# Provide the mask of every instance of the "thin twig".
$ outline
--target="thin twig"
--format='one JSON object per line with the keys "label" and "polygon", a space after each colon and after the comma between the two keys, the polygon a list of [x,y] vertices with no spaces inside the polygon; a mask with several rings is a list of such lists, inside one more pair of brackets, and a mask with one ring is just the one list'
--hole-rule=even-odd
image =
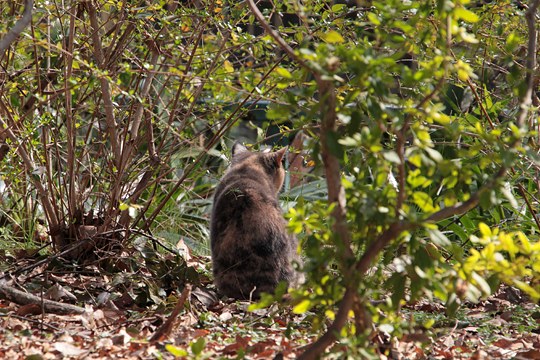
{"label": "thin twig", "polygon": [[13,318],[14,318],[32,323],[37,324],[43,327],[46,327],[50,329],[55,331],[57,333],[54,335],[58,335],[65,331],[65,328],[63,329],[52,325],[41,320],[37,320],[23,316],[7,313],[8,314],[2,313],[0,313],[0,317]]}
{"label": "thin twig", "polygon": [[109,139],[113,153],[115,165],[119,168],[119,163],[121,159],[121,150],[118,141],[118,136],[117,125],[114,113],[114,107],[108,79],[106,75],[106,67],[101,40],[99,33],[100,26],[99,28],[98,18],[96,10],[96,3],[90,0],[85,3],[90,20],[92,31],[93,52],[100,72],[99,79],[102,93],[103,105],[105,111],[107,128]]}
{"label": "thin twig", "polygon": [[518,190],[525,201],[528,209],[532,216],[536,224],[538,229],[540,230],[540,220],[535,210],[532,205],[527,196],[527,192],[521,184],[518,184]]}
{"label": "thin twig", "polygon": [[525,76],[526,91],[523,95],[520,105],[520,110],[517,117],[517,124],[520,129],[524,129],[527,116],[529,112],[529,108],[532,103],[532,97],[534,86],[534,75],[536,67],[537,32],[536,25],[536,13],[540,4],[540,0],[531,0],[529,8],[526,12],[525,16],[528,28],[529,37],[528,42],[528,49],[526,61],[526,78]]}
{"label": "thin twig", "polygon": [[[191,172],[196,168],[210,149],[212,149],[219,140],[236,122],[240,118],[238,114],[240,110],[244,107],[248,100],[252,99],[254,94],[267,79],[281,62],[282,58],[279,58],[276,62],[262,77],[249,93],[247,93],[243,100],[238,104],[234,110],[223,123],[222,127],[208,142],[203,150],[185,169],[181,177],[176,182],[172,189],[164,197],[147,219],[143,228],[143,230],[148,229],[159,213],[188,177]],[[150,204],[149,202],[145,208],[133,222],[131,227],[135,227],[136,225],[142,218]],[[258,101],[258,99],[251,104],[252,107],[256,105]]]}
{"label": "thin twig", "polygon": [[191,284],[186,284],[181,294],[175,307],[172,312],[168,318],[156,331],[149,340],[151,343],[159,341],[166,337],[170,335],[174,327],[174,324],[180,312],[184,307],[186,301],[188,297],[191,292]]}
{"label": "thin twig", "polygon": [[59,228],[60,223],[57,214],[46,189],[43,185],[39,176],[34,175],[34,173],[38,168],[36,164],[33,161],[25,146],[21,143],[21,139],[14,133],[13,129],[16,129],[15,121],[13,117],[4,102],[0,99],[0,107],[5,114],[8,121],[7,123],[4,119],[0,117],[0,124],[4,129],[5,137],[11,140],[13,144],[18,144],[17,149],[17,153],[21,158],[25,169],[34,186],[35,186],[46,216],[50,230],[54,237]]}
{"label": "thin twig", "polygon": [[260,11],[254,2],[254,0],[247,0],[250,9],[261,25],[265,30],[278,44],[288,55],[292,59],[297,62],[302,66],[307,69],[314,71],[313,67],[311,66],[295,53],[293,49],[289,45],[280,35],[280,34],[271,27],[266,20],[264,16]]}
{"label": "thin twig", "polygon": [[[4,279],[10,275],[12,276],[26,272],[30,271],[44,264],[48,263],[69,253],[76,249],[81,247],[94,240],[90,238],[86,238],[74,242],[65,247],[61,252],[51,255],[46,258],[10,272],[0,275],[0,280]],[[120,233],[124,231],[123,229],[116,229],[108,231],[99,234],[99,236],[103,236],[105,237],[116,233]]]}
{"label": "thin twig", "polygon": [[11,44],[21,33],[30,23],[32,18],[33,0],[26,0],[23,15],[15,24],[11,30],[0,40],[0,58],[4,57],[4,53]]}

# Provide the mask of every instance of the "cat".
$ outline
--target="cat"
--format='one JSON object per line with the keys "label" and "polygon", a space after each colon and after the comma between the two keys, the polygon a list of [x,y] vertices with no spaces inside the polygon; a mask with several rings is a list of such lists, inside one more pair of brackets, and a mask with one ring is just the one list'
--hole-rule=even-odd
{"label": "cat", "polygon": [[291,286],[296,286],[301,281],[301,277],[292,266],[294,261],[300,264],[300,259],[297,252],[298,243],[296,237],[287,232],[287,225],[278,202],[278,194],[284,182],[285,172],[282,162],[286,153],[287,147],[275,152],[252,152],[240,143],[235,143],[232,148],[232,163],[215,190],[211,220],[210,234],[213,272],[216,285],[220,293],[230,298],[246,300],[258,299],[261,293],[273,293],[279,282],[284,281]]}

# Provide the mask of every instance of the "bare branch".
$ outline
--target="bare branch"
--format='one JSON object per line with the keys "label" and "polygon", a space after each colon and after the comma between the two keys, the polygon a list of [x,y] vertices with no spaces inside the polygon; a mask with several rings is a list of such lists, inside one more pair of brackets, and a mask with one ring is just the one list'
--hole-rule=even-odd
{"label": "bare branch", "polygon": [[[76,200],[75,171],[76,157],[75,153],[76,143],[76,125],[73,118],[72,99],[71,89],[69,87],[69,81],[72,75],[73,65],[73,54],[74,36],[69,36],[64,46],[67,50],[65,58],[65,75],[64,79],[65,95],[65,107],[67,131],[67,160],[69,177],[67,202],[69,214],[74,214],[77,206]],[[75,34],[75,22],[76,18],[75,9],[73,7],[69,10],[70,14],[70,19],[69,28],[70,34]]]}
{"label": "bare branch", "polygon": [[24,305],[33,304],[43,306],[42,310],[46,313],[65,314],[63,315],[72,314],[80,314],[84,313],[85,309],[81,307],[69,304],[48,300],[32,294],[24,292],[9,286],[4,283],[0,283],[0,297],[20,305]]}
{"label": "bare branch", "polygon": [[280,35],[280,34],[271,27],[266,20],[254,2],[254,0],[247,0],[250,9],[261,25],[265,30],[277,43],[281,48],[283,50],[287,53],[290,58],[297,62],[302,66],[312,71],[316,71],[313,68],[294,52],[294,50],[288,44]]}
{"label": "bare branch", "polygon": [[337,335],[347,322],[349,311],[353,305],[356,292],[356,287],[348,287],[344,294],[334,320],[325,333],[315,342],[307,347],[305,351],[297,357],[298,360],[312,360],[319,359],[321,354],[325,351],[325,349],[337,339]]}
{"label": "bare branch", "polygon": [[25,7],[22,18],[17,21],[13,27],[0,41],[0,58],[2,58],[4,54],[7,49],[11,44],[21,33],[30,23],[32,18],[33,0],[25,0]]}
{"label": "bare branch", "polygon": [[372,262],[375,258],[390,242],[398,237],[402,232],[413,229],[415,225],[408,222],[398,222],[393,224],[376,239],[372,242],[360,260],[356,263],[351,276],[352,278],[347,286],[346,290],[333,322],[328,328],[324,335],[307,347],[305,351],[297,358],[300,360],[310,360],[318,359],[328,346],[337,340],[337,335],[345,325],[348,318],[348,314],[354,303],[354,299],[358,286],[363,274],[368,270]]}
{"label": "bare branch", "polygon": [[191,284],[186,284],[179,298],[175,307],[170,315],[167,319],[156,331],[152,336],[149,341],[152,343],[158,342],[171,334],[171,333],[174,328],[174,324],[178,315],[183,308],[187,299],[191,292]]}
{"label": "bare branch", "polygon": [[36,189],[42,205],[43,206],[45,215],[52,233],[58,230],[59,225],[59,221],[57,214],[46,189],[43,185],[39,177],[33,176],[31,175],[37,170],[38,166],[33,161],[25,146],[20,143],[20,139],[13,131],[15,122],[11,115],[11,114],[4,102],[0,100],[0,106],[6,115],[10,123],[6,123],[0,116],[0,126],[4,128],[3,131],[4,135],[14,143],[12,144],[20,144],[16,148],[19,155],[24,165],[24,168]]}
{"label": "bare branch", "polygon": [[328,134],[335,131],[337,127],[336,102],[336,93],[333,80],[324,78],[322,73],[311,66],[296,54],[283,38],[268,23],[255,4],[253,0],[248,0],[249,7],[267,33],[271,35],[272,37],[286,54],[293,60],[297,62],[312,73],[316,80],[320,98],[320,108],[321,130],[320,134],[321,150],[321,154],[325,171],[328,191],[328,203],[336,205],[333,211],[332,215],[335,221],[333,229],[340,241],[342,248],[338,250],[338,254],[343,254],[342,264],[349,264],[349,260],[354,258],[354,254],[351,246],[351,235],[347,224],[346,213],[346,202],[345,191],[341,181],[341,171],[339,159],[330,152],[328,142]]}
{"label": "bare branch", "polygon": [[[191,172],[199,163],[208,152],[219,140],[236,122],[239,118],[239,112],[246,104],[249,99],[253,98],[253,95],[268,78],[275,69],[281,62],[283,58],[279,58],[273,66],[267,71],[253,88],[236,107],[236,108],[225,121],[221,129],[210,139],[205,147],[194,160],[194,161],[185,168],[184,173],[169,192],[156,207],[156,208],[148,217],[142,229],[148,229],[150,225],[155,219],[159,213],[171,198],[181,186]],[[133,221],[132,225],[135,226],[141,219],[147,208]]]}
{"label": "bare branch", "polygon": [[532,104],[532,96],[534,85],[534,74],[536,66],[537,29],[536,28],[536,16],[537,10],[540,4],[540,0],[531,0],[530,4],[525,16],[527,23],[529,36],[528,41],[528,49],[526,63],[526,73],[525,82],[527,87],[522,99],[521,98],[520,110],[518,114],[517,123],[522,130],[524,128],[530,105]]}
{"label": "bare branch", "polygon": [[[342,265],[349,266],[351,259],[354,259],[354,255],[351,245],[352,240],[346,217],[346,197],[345,190],[341,181],[341,168],[339,159],[330,152],[328,135],[337,130],[336,99],[336,92],[332,80],[325,80],[320,77],[317,80],[321,99],[320,104],[321,129],[320,133],[321,153],[325,172],[328,191],[328,204],[336,204],[332,214],[335,221],[333,227],[334,232],[338,237],[342,248],[337,251],[338,254],[343,254]],[[343,269],[346,272],[350,269]]]}
{"label": "bare branch", "polygon": [[[503,165],[489,182],[483,186],[466,201],[443,209],[431,215],[423,222],[414,224],[409,222],[395,222],[375,240],[371,243],[359,261],[355,265],[353,275],[357,276],[348,284],[334,321],[329,327],[323,336],[309,346],[298,358],[299,360],[317,359],[331,343],[337,340],[337,335],[346,323],[347,315],[353,306],[355,293],[362,275],[367,271],[378,254],[392,241],[396,239],[405,231],[411,231],[428,222],[437,222],[452,216],[464,214],[477,206],[483,193],[496,187],[498,183],[507,173],[507,168]],[[535,23],[536,13],[540,0],[532,0],[531,5],[527,13],[527,20],[529,28],[529,37],[526,76],[527,90],[520,104],[520,112],[518,118],[518,124],[522,129],[525,125],[525,121],[531,101],[534,83],[532,75],[536,66],[536,42],[537,34]],[[517,145],[516,141],[513,146]]]}
{"label": "bare branch", "polygon": [[[118,141],[118,136],[117,125],[114,114],[114,107],[112,97],[108,80],[104,74],[100,74],[99,78],[102,92],[102,96],[106,118],[107,128],[109,139],[117,167],[121,157],[121,150]],[[99,29],[98,18],[95,5],[92,1],[87,1],[86,6],[89,16],[92,28],[92,33],[93,49],[95,58],[100,71],[106,72],[106,67],[101,40],[99,33]]]}

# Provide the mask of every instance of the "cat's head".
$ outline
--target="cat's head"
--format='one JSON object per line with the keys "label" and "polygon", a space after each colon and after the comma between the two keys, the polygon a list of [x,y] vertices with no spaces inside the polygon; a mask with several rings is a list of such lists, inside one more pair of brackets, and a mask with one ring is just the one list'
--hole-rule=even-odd
{"label": "cat's head", "polygon": [[249,164],[249,165],[262,170],[271,178],[276,194],[280,190],[283,184],[285,176],[285,171],[283,163],[287,150],[287,146],[275,152],[270,151],[256,152],[249,151],[243,144],[236,142],[232,148],[232,165],[235,166],[242,164]]}

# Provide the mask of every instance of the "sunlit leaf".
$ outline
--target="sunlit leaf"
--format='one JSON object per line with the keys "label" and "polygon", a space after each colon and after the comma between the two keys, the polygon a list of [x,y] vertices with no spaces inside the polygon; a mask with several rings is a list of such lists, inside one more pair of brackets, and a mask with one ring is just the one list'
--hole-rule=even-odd
{"label": "sunlit leaf", "polygon": [[276,67],[276,72],[281,76],[284,78],[289,79],[293,78],[292,77],[292,74],[286,69],[282,67],[278,67],[277,69]]}
{"label": "sunlit leaf", "polygon": [[330,43],[343,43],[345,40],[342,35],[339,32],[332,30],[328,32],[323,34],[322,37],[325,42]]}
{"label": "sunlit leaf", "polygon": [[309,310],[311,306],[311,301],[308,299],[303,299],[302,301],[293,307],[293,312],[296,314],[302,314]]}
{"label": "sunlit leaf", "polygon": [[460,19],[466,21],[466,22],[475,23],[479,21],[479,19],[478,15],[477,15],[471,11],[461,7],[457,7],[454,11],[454,15],[456,19]]}
{"label": "sunlit leaf", "polygon": [[490,237],[492,234],[491,229],[484,223],[482,222],[478,224],[478,225],[480,232],[481,233],[483,237]]}
{"label": "sunlit leaf", "polygon": [[188,353],[185,349],[177,347],[171,344],[166,344],[165,347],[166,350],[174,356],[177,357],[183,357],[188,355]]}

